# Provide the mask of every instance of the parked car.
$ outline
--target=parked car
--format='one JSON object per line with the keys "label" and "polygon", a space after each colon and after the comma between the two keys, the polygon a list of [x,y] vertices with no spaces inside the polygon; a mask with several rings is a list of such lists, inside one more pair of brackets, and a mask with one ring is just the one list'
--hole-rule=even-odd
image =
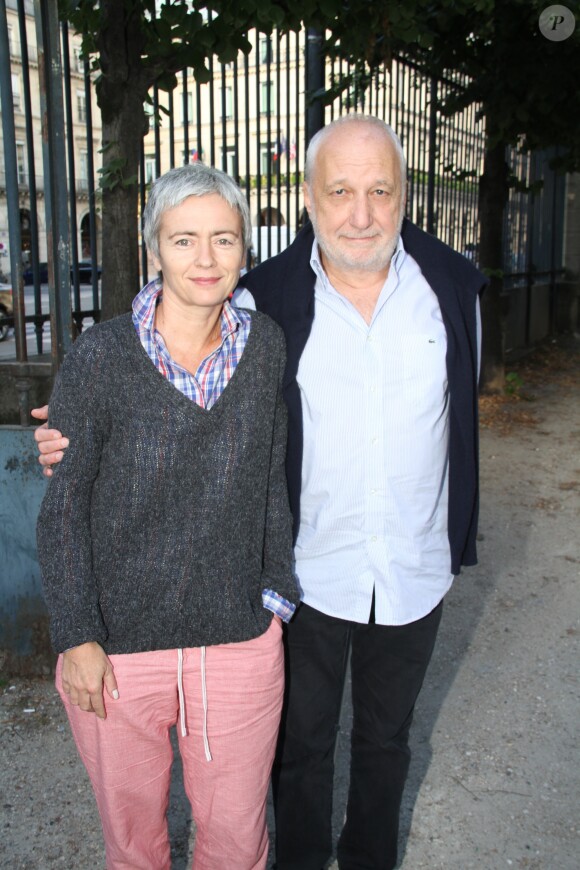
{"label": "parked car", "polygon": [[[78,262],[79,272],[79,284],[92,284],[92,279],[93,265],[91,260],[82,260]],[[102,269],[100,265],[96,265],[97,280],[100,280],[102,275]],[[73,268],[71,266],[71,281],[73,280],[74,272]]]}
{"label": "parked car", "polygon": [[5,320],[5,317],[13,315],[13,306],[12,285],[5,283],[0,283],[0,341],[4,341],[7,337],[11,328]]}
{"label": "parked car", "polygon": [[[34,281],[33,276],[33,270],[32,265],[28,265],[23,272],[23,282],[25,286],[33,285]],[[45,262],[39,262],[40,283],[43,284],[48,283],[48,264]]]}
{"label": "parked car", "polygon": [[[92,284],[92,270],[93,268],[91,260],[84,259],[79,261],[79,284]],[[42,261],[39,265],[40,284],[48,284],[48,264]],[[23,271],[23,282],[25,286],[34,284],[33,277],[33,270],[31,264]],[[102,269],[100,265],[96,265],[97,279],[101,280]],[[71,283],[74,281],[74,270],[71,265],[70,275]]]}

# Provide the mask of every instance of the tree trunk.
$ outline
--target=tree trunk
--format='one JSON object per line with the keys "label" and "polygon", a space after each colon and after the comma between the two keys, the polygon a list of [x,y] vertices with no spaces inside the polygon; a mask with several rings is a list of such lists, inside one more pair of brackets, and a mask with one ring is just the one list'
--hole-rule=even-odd
{"label": "tree trunk", "polygon": [[102,23],[98,38],[98,44],[101,61],[101,75],[97,82],[97,97],[102,117],[103,133],[102,290],[102,318],[106,319],[130,310],[132,301],[139,288],[138,205],[138,176],[141,145],[148,126],[148,121],[144,111],[144,103],[153,78],[146,73],[142,60],[144,49],[142,29],[140,25],[138,6],[118,0],[101,0]]}
{"label": "tree trunk", "polygon": [[505,385],[504,356],[504,315],[502,309],[503,269],[503,233],[504,211],[508,197],[508,181],[509,169],[505,160],[505,143],[490,144],[490,133],[488,133],[484,162],[484,171],[479,183],[479,210],[480,232],[479,265],[489,277],[490,282],[484,293],[481,306],[483,335],[481,376],[480,381],[481,392],[498,393],[503,392]]}
{"label": "tree trunk", "polygon": [[111,176],[109,187],[106,178],[102,200],[103,207],[102,228],[102,318],[107,319],[130,310],[132,300],[139,289],[138,198],[138,174],[141,144],[143,139],[143,128],[136,120],[143,116],[143,99],[134,95],[127,88],[125,100],[114,117],[103,119],[103,143],[106,148],[104,165],[115,166],[119,160],[120,169]]}

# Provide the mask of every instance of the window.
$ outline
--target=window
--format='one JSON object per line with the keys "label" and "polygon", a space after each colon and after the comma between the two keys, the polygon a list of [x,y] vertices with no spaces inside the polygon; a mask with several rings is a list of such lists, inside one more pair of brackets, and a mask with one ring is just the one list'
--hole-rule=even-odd
{"label": "window", "polygon": [[[229,176],[237,179],[238,173],[238,160],[237,149],[235,145],[228,145],[222,152],[222,165]],[[224,161],[224,156],[225,158],[225,164]]]}
{"label": "window", "polygon": [[148,184],[152,183],[156,178],[156,166],[155,155],[145,155],[144,165],[145,173],[145,183]]}
{"label": "window", "polygon": [[275,170],[275,159],[277,151],[275,142],[271,142],[269,146],[262,146],[261,151],[260,171],[263,176]]}
{"label": "window", "polygon": [[88,190],[88,152],[84,150],[80,152],[79,159],[78,184],[79,190],[84,191]]}
{"label": "window", "polygon": [[26,185],[28,181],[26,167],[25,144],[21,142],[16,142],[17,173],[18,177],[18,185]]}
{"label": "window", "polygon": [[18,74],[12,74],[11,77],[13,104],[14,109],[21,109],[20,79]]}
{"label": "window", "polygon": [[76,72],[80,73],[84,73],[84,62],[82,58],[81,51],[80,47],[76,46],[73,50],[74,54],[74,68]]}
{"label": "window", "polygon": [[233,116],[233,90],[231,86],[224,86],[222,93],[222,118],[227,119],[231,119]]}
{"label": "window", "polygon": [[261,36],[259,44],[259,53],[260,63],[267,63],[272,62],[273,57],[272,46],[272,42],[271,37],[267,36]]}
{"label": "window", "polygon": [[86,122],[86,98],[84,90],[77,89],[76,93],[77,109],[77,118],[79,122]]}
{"label": "window", "polygon": [[273,88],[273,82],[271,81],[261,83],[260,98],[260,114],[268,114],[276,111],[275,102],[275,94]]}
{"label": "window", "polygon": [[192,122],[193,118],[193,95],[191,92],[187,92],[185,96],[186,96],[187,111],[187,119],[185,114],[183,100],[182,101],[182,119],[183,123],[188,122],[188,123]]}
{"label": "window", "polygon": [[9,53],[11,57],[16,56],[16,47],[13,42],[13,29],[11,24],[8,24],[7,27],[8,35]]}

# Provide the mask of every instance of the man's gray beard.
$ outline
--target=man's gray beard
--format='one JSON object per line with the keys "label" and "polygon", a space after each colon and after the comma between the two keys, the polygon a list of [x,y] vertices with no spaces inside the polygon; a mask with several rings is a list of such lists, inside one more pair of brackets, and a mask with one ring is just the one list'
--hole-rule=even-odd
{"label": "man's gray beard", "polygon": [[333,267],[347,271],[380,272],[384,270],[389,266],[399,240],[403,217],[401,216],[396,233],[385,241],[383,246],[365,260],[352,258],[343,252],[335,249],[336,246],[329,246],[319,232],[318,223],[313,208],[309,216],[314,229],[316,240],[324,259]]}

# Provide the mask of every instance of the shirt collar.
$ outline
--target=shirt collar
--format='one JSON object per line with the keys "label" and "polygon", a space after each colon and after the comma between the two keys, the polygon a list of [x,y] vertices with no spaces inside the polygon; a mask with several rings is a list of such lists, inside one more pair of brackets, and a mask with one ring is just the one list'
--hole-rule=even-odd
{"label": "shirt collar", "polygon": [[[160,278],[156,278],[143,287],[133,301],[133,319],[139,331],[153,334],[155,310],[158,303],[162,297],[162,282]],[[220,323],[222,341],[240,328],[241,322],[233,307],[227,299],[223,306]]]}

